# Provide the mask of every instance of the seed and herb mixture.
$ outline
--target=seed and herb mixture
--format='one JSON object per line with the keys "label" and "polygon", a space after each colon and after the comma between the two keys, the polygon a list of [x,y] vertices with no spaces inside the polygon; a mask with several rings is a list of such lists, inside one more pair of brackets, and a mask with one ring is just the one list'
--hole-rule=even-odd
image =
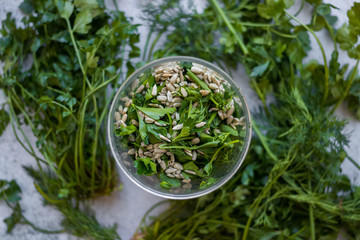
{"label": "seed and herb mixture", "polygon": [[245,134],[245,118],[242,114],[242,107],[239,99],[231,89],[229,84],[217,73],[201,65],[189,62],[171,62],[157,66],[151,71],[146,72],[132,83],[132,92],[121,98],[122,103],[115,114],[116,129],[115,134],[121,138],[121,142],[128,146],[128,154],[133,157],[137,173],[141,175],[151,175],[158,174],[163,188],[179,187],[183,183],[183,188],[192,188],[191,179],[201,177],[200,188],[205,188],[216,182],[215,178],[209,177],[213,170],[213,161],[229,161],[230,156],[234,149],[242,147]]}

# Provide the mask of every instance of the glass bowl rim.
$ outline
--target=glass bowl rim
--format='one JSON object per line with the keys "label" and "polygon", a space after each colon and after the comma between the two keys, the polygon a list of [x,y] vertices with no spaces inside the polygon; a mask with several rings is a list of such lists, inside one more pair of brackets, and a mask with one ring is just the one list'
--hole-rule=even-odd
{"label": "glass bowl rim", "polygon": [[[237,172],[241,166],[247,154],[251,142],[252,132],[252,126],[251,117],[248,105],[244,96],[240,88],[236,84],[232,77],[219,67],[209,62],[199,58],[187,56],[171,56],[169,57],[165,57],[154,60],[146,64],[135,71],[129,76],[126,79],[120,86],[113,98],[109,111],[107,125],[108,144],[110,145],[111,152],[118,166],[126,176],[130,180],[142,189],[156,196],[168,199],[180,200],[191,199],[206,195],[218,189],[229,181]],[[113,124],[113,118],[112,113],[118,98],[124,87],[132,78],[141,73],[148,69],[163,63],[172,62],[176,62],[178,61],[188,61],[202,65],[210,68],[228,80],[230,80],[236,87],[239,93],[239,97],[242,99],[244,116],[246,116],[246,128],[249,128],[245,136],[242,156],[236,161],[235,167],[217,183],[209,187],[194,193],[177,194],[161,192],[152,188],[147,186],[135,178],[131,174],[117,157],[116,150],[112,138],[113,132],[111,132],[111,124]]]}

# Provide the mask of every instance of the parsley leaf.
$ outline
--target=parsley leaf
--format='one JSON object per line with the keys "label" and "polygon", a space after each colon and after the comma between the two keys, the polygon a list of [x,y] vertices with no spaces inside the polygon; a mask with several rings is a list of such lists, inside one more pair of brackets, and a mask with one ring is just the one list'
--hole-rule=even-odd
{"label": "parsley leaf", "polygon": [[172,188],[176,188],[181,186],[181,184],[180,180],[175,178],[171,178],[167,177],[165,173],[160,173],[159,177],[161,184],[160,182],[160,186],[167,189]]}
{"label": "parsley leaf", "polygon": [[167,114],[171,114],[175,112],[176,110],[176,108],[152,108],[140,107],[135,105],[136,108],[155,120],[159,120],[159,119]]}
{"label": "parsley leaf", "polygon": [[137,158],[134,162],[134,166],[137,170],[137,174],[142,175],[146,175],[148,176],[153,175],[157,173],[156,166],[156,165],[151,158]]}

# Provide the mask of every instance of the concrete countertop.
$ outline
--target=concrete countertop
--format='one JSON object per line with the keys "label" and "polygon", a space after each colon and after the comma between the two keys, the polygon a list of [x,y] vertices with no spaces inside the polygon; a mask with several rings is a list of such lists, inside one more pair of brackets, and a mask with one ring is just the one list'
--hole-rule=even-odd
{"label": "concrete countertop", "polygon": [[[25,216],[37,226],[47,229],[60,229],[60,222],[63,216],[52,207],[44,207],[42,204],[42,198],[34,187],[32,179],[26,174],[22,167],[23,165],[36,167],[34,159],[26,152],[16,140],[11,128],[9,125],[0,138],[0,179],[4,179],[8,180],[15,179],[21,187],[23,193],[21,203]],[[110,226],[116,222],[118,226],[118,232],[122,239],[127,240],[131,238],[143,215],[151,206],[163,199],[152,195],[142,190],[120,173],[120,178],[123,185],[123,190],[115,192],[110,196],[97,198],[91,201],[91,205],[100,223]],[[10,210],[4,203],[0,203],[0,239],[7,240],[56,240],[77,239],[66,233],[54,235],[43,234],[35,231],[28,226],[22,225],[17,225],[11,234],[6,235],[6,226],[3,220],[11,214]],[[356,120],[347,112],[345,108],[340,108],[336,113],[341,118],[348,119],[349,123],[345,130],[352,136],[350,137],[349,152],[351,157],[360,163],[360,122]],[[259,102],[255,94],[249,86],[249,80],[241,66],[233,75],[237,80],[252,110]],[[142,23],[140,18],[141,14],[139,6],[150,1],[134,0],[130,1],[126,0],[117,0],[120,10],[125,11],[126,15],[134,18],[134,23]],[[0,21],[5,18],[7,12],[12,12],[16,19],[20,21],[22,14],[18,8],[22,0],[0,0]],[[353,0],[333,1],[329,0],[325,2],[332,3],[340,9],[333,12],[339,17],[337,27],[341,26],[347,19],[346,12],[352,6]],[[353,181],[360,185],[360,179],[355,177],[359,174],[347,160],[343,164],[343,171],[348,174]],[[328,57],[330,57],[333,47],[325,32],[319,32],[319,37],[324,44]],[[311,55],[308,59],[314,58],[322,61],[320,51],[313,38]],[[345,53],[341,53],[339,61],[343,63],[349,63],[352,67],[355,63],[349,59]],[[140,27],[141,38],[140,47],[143,48],[147,31],[146,27]],[[35,144],[36,140],[29,127],[24,126],[25,133],[29,136],[31,143]],[[306,23],[310,21],[307,14],[302,14],[299,18]],[[0,89],[0,104],[5,102],[5,96]],[[196,1],[199,8],[204,6],[205,0]],[[106,2],[108,7],[113,8],[112,1],[108,0]],[[0,62],[0,74],[2,71],[2,66]],[[161,212],[159,209],[153,213]],[[300,1],[296,0],[298,6]]]}

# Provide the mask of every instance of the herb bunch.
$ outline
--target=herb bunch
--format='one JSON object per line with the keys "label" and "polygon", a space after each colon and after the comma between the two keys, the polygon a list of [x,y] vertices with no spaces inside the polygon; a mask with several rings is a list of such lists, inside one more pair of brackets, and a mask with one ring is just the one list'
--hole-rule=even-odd
{"label": "herb bunch", "polygon": [[[346,158],[353,162],[355,167],[360,168],[347,154],[345,147],[348,142],[348,136],[342,132],[346,122],[339,119],[332,114],[342,102],[347,101],[350,109],[358,116],[359,98],[357,69],[360,57],[357,42],[360,24],[358,12],[360,4],[356,2],[348,12],[349,22],[338,30],[333,27],[337,18],[331,15],[333,5],[325,4],[320,0],[305,0],[296,15],[290,14],[287,9],[292,5],[293,1],[244,1],[228,0],[222,1],[223,7],[215,0],[210,0],[208,6],[203,13],[188,14],[182,21],[173,22],[168,28],[168,36],[163,48],[157,51],[153,56],[181,55],[208,56],[207,60],[221,59],[226,66],[230,66],[228,62],[241,63],[245,68],[251,80],[251,84],[263,104],[255,115],[253,125],[256,134],[242,169],[225,187],[209,195],[193,200],[172,202],[172,206],[153,221],[151,225],[141,224],[141,228],[145,239],[278,239],[336,239],[339,234],[343,234],[347,239],[358,239],[360,223],[360,188],[351,184],[349,178],[341,173],[340,165]],[[324,49],[315,32],[325,28],[334,42],[334,49],[330,61],[326,58]],[[302,62],[311,49],[310,45],[309,34],[314,36],[322,52],[323,64],[315,60],[306,63]],[[347,65],[341,65],[338,61],[338,54],[341,49],[348,51],[350,57],[357,59],[355,67],[346,75]],[[307,25],[299,21],[296,17],[306,3],[313,8],[311,23]],[[182,35],[185,39],[195,35],[202,46],[184,44],[183,39],[174,37]],[[206,37],[196,31],[213,33],[212,37]],[[267,104],[266,98],[271,95],[274,99],[271,104]],[[194,22],[203,23],[199,29],[194,29]],[[218,46],[218,51],[211,51],[213,46]],[[295,26],[290,20],[295,20]]]}
{"label": "herb bunch", "polygon": [[[19,7],[26,15],[22,20],[22,26],[17,25],[10,12],[2,23],[0,43],[0,58],[4,65],[0,81],[0,86],[7,97],[8,114],[2,107],[0,133],[9,121],[17,139],[27,152],[36,159],[38,170],[26,168],[35,181],[35,187],[44,198],[46,203],[55,205],[65,215],[64,228],[76,235],[96,239],[114,239],[118,237],[114,230],[104,229],[113,237],[80,228],[86,228],[86,222],[92,222],[94,226],[99,225],[93,218],[80,211],[79,205],[73,206],[72,201],[84,203],[84,200],[103,194],[110,194],[117,185],[117,175],[113,160],[108,151],[103,123],[108,111],[108,106],[115,92],[107,93],[107,87],[117,88],[123,73],[123,69],[126,64],[129,75],[133,69],[131,59],[139,55],[139,48],[135,45],[139,40],[137,26],[130,23],[123,12],[106,10],[103,2],[94,0],[87,1],[77,0],[73,2],[60,0],[39,1],[25,0]],[[42,156],[36,154],[22,128],[23,123],[29,125],[37,139],[36,146]],[[67,222],[77,223],[77,225],[65,224]]]}

